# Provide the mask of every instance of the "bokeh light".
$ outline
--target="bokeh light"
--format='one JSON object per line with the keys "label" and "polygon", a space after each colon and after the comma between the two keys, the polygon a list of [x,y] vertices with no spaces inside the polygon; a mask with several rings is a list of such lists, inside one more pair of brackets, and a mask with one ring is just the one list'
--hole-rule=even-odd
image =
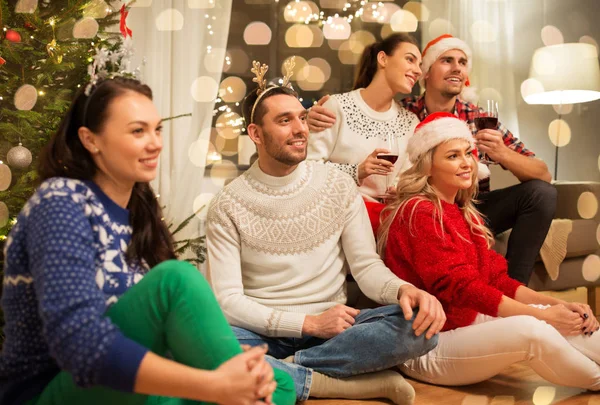
{"label": "bokeh light", "polygon": [[225,139],[234,139],[238,137],[241,133],[244,126],[244,122],[242,117],[235,112],[224,112],[218,116],[216,122],[215,126],[219,135]]}
{"label": "bokeh light", "polygon": [[578,214],[584,219],[590,219],[595,217],[598,211],[598,201],[595,195],[591,192],[586,191],[582,193],[579,197],[577,202],[577,206]]}
{"label": "bokeh light", "polygon": [[178,31],[183,28],[184,20],[183,14],[179,10],[172,8],[162,10],[156,18],[155,22],[156,28],[160,31]]}
{"label": "bokeh light", "polygon": [[90,17],[86,17],[81,19],[77,21],[73,27],[73,37],[77,39],[86,39],[93,38],[97,35],[99,27],[98,23],[95,19]]}
{"label": "bokeh light", "polygon": [[212,102],[216,99],[218,92],[218,85],[216,81],[211,77],[207,76],[201,76],[194,80],[191,86],[191,94],[195,101],[200,102]]}
{"label": "bokeh light", "polygon": [[574,105],[572,104],[564,104],[560,105],[553,105],[553,108],[556,113],[562,115],[566,115],[571,113],[573,109]]}
{"label": "bokeh light", "polygon": [[286,30],[285,37],[286,44],[290,47],[295,48],[307,48],[311,46],[314,39],[314,35],[311,29],[307,26],[303,24],[295,24],[290,27]]}
{"label": "bokeh light", "polygon": [[221,163],[215,164],[211,167],[209,175],[212,183],[219,187],[223,187],[226,181],[234,178],[238,176],[237,166],[232,162],[224,159]]}
{"label": "bokeh light", "polygon": [[556,395],[556,388],[548,386],[541,386],[535,389],[533,396],[533,405],[550,405],[553,401]]}
{"label": "bokeh light", "polygon": [[436,38],[444,34],[449,34],[454,35],[455,30],[453,26],[450,21],[441,18],[437,18],[429,23],[428,31],[430,39]]}
{"label": "bokeh light", "polygon": [[416,17],[419,22],[424,22],[429,20],[430,13],[428,8],[424,4],[414,1],[409,1],[404,5],[403,9],[412,13]]}
{"label": "bokeh light", "polygon": [[416,32],[418,25],[418,20],[414,14],[409,11],[402,9],[400,9],[393,14],[390,20],[390,25],[392,30],[396,32]]}
{"label": "bokeh light", "polygon": [[215,195],[211,193],[202,193],[196,197],[193,202],[193,211],[197,217],[202,220],[206,220],[207,215],[209,206],[211,201]]}
{"label": "bokeh light", "polygon": [[596,282],[600,277],[600,257],[594,254],[586,257],[582,265],[582,275],[585,280],[589,282]]}
{"label": "bokeh light", "polygon": [[248,74],[250,67],[250,62],[248,54],[242,49],[238,47],[228,49],[226,54],[226,58],[229,57],[230,63],[226,72],[230,74]]}
{"label": "bokeh light", "polygon": [[247,45],[267,45],[271,42],[272,34],[271,29],[263,22],[259,22],[255,21],[247,25],[244,31],[243,36],[244,40]]}
{"label": "bokeh light", "polygon": [[191,9],[210,9],[215,8],[215,2],[218,0],[188,0],[188,7]]}
{"label": "bokeh light", "polygon": [[497,28],[493,26],[490,22],[484,20],[475,21],[472,25],[470,31],[472,38],[473,42],[484,43],[492,43],[496,41],[498,37]]}
{"label": "bokeh light", "polygon": [[335,18],[331,18],[331,22],[323,24],[323,33],[325,38],[329,40],[345,40],[349,38],[351,34],[351,27],[349,23],[344,19],[340,17]]}
{"label": "bokeh light", "polygon": [[547,25],[542,28],[541,33],[541,38],[545,46],[555,45],[564,43],[563,33],[556,27],[551,25]]}
{"label": "bokeh light", "polygon": [[108,5],[104,0],[93,0],[86,4],[83,10],[83,17],[99,18],[100,19],[105,17],[110,9]]}
{"label": "bokeh light", "polygon": [[571,130],[569,124],[565,121],[561,119],[554,119],[550,124],[548,128],[548,133],[550,140],[552,144],[559,147],[563,147],[569,143],[571,139]]}
{"label": "bokeh light", "polygon": [[219,96],[225,103],[240,102],[244,98],[247,90],[245,82],[240,78],[236,76],[231,76],[224,79],[221,83],[219,89]]}
{"label": "bokeh light", "polygon": [[27,111],[32,109],[35,105],[37,101],[38,93],[35,87],[28,84],[26,84],[19,87],[14,96],[14,101],[15,107],[19,110]]}
{"label": "bokeh light", "polygon": [[523,99],[526,99],[528,96],[544,92],[544,88],[542,83],[538,80],[533,78],[528,78],[522,83],[520,88]]}

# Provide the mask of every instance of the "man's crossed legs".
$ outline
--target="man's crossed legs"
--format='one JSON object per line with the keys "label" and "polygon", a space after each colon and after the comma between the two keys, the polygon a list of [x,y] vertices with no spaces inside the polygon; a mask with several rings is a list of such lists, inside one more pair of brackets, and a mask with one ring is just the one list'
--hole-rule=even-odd
{"label": "man's crossed legs", "polygon": [[[417,337],[412,328],[412,323],[418,312],[414,312],[412,320],[406,321],[401,308],[397,304],[371,309],[363,309],[355,319],[354,325],[338,335],[328,340],[307,336],[300,338],[286,338],[266,337],[238,327],[232,328],[240,343],[252,346],[267,344],[269,348],[270,362],[273,367],[286,371],[294,380],[298,401],[306,400],[309,396],[324,397],[335,397],[353,399],[384,397],[391,399],[396,403],[412,403],[415,391],[397,373],[390,371],[378,373],[377,378],[362,374],[382,371],[403,363],[409,359],[421,356],[433,349],[437,344],[437,335],[429,339],[425,339],[425,333]],[[276,359],[286,359],[285,363]]]}

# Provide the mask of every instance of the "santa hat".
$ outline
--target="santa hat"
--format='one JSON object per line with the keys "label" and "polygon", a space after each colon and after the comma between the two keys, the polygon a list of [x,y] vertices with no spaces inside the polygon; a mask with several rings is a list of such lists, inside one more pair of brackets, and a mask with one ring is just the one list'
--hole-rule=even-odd
{"label": "santa hat", "polygon": [[[473,135],[466,122],[461,120],[453,114],[445,112],[437,112],[428,115],[421,123],[417,125],[414,135],[408,140],[407,151],[410,160],[413,164],[424,154],[435,147],[444,142],[455,139],[465,139],[474,150],[475,148],[475,143]],[[490,176],[489,168],[478,161],[478,178],[481,180]],[[477,153],[474,153],[475,158],[477,161]]]}
{"label": "santa hat", "polygon": [[[421,66],[423,74],[420,79],[421,88],[425,88],[424,77],[432,65],[442,54],[450,50],[457,49],[463,52],[467,58],[467,75],[471,74],[472,66],[472,52],[467,43],[458,38],[456,38],[449,34],[444,34],[430,41],[422,52],[422,64]],[[468,76],[461,94],[461,98],[467,101],[473,102],[477,102],[477,96],[474,89],[469,89],[470,83]]]}

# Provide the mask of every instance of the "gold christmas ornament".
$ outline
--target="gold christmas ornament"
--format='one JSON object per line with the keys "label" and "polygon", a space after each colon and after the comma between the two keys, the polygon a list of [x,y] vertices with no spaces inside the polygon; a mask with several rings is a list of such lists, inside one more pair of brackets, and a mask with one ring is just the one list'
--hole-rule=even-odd
{"label": "gold christmas ornament", "polygon": [[46,49],[49,56],[55,64],[59,64],[62,62],[63,58],[63,53],[61,49],[57,43],[55,39],[54,39],[49,43],[47,44]]}
{"label": "gold christmas ornament", "polygon": [[4,191],[7,190],[11,183],[12,178],[12,174],[10,169],[7,165],[3,164],[0,160],[0,191]]}
{"label": "gold christmas ornament", "polygon": [[0,228],[4,227],[8,222],[9,216],[9,211],[7,206],[4,202],[0,202]]}
{"label": "gold christmas ornament", "polygon": [[8,165],[16,169],[25,169],[31,164],[32,160],[32,155],[30,151],[19,143],[19,145],[10,149],[7,154],[7,161]]}

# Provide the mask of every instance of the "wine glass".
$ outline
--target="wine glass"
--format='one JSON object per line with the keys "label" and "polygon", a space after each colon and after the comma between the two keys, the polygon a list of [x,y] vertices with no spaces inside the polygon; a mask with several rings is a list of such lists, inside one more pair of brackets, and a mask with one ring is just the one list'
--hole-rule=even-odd
{"label": "wine glass", "polygon": [[[389,151],[386,153],[378,153],[376,158],[385,160],[395,165],[398,159],[399,155],[398,137],[394,134],[389,134],[386,141],[385,148]],[[388,192],[390,185],[390,177],[394,177],[393,176],[395,172],[395,167],[392,167],[393,170],[391,174],[385,174],[385,185],[386,185],[384,193],[379,197],[384,199],[389,197]]]}
{"label": "wine glass", "polygon": [[[498,104],[495,100],[489,99],[484,102],[478,105],[475,115],[475,125],[478,131],[485,129],[497,129],[498,125]],[[498,164],[495,162],[488,157],[484,152],[481,156],[480,162],[487,165],[494,164]]]}

